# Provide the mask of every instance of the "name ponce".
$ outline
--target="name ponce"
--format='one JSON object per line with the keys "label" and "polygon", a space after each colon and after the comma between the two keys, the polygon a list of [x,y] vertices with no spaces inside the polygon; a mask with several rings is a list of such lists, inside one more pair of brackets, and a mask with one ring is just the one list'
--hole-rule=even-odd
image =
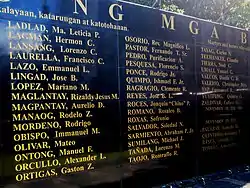
{"label": "name ponce", "polygon": [[12,111],[28,111],[37,110],[35,111],[40,110],[59,110],[66,109],[66,103],[31,103],[27,104],[12,104]]}

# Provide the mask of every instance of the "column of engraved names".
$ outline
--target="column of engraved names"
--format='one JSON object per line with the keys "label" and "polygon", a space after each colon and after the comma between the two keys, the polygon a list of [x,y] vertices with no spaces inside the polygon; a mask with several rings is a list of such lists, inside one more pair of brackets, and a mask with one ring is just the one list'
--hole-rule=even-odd
{"label": "column of engraved names", "polygon": [[48,100],[56,99],[64,96],[63,94],[51,93],[45,93],[43,86],[44,83],[49,81],[48,76],[39,70],[39,63],[49,61],[59,61],[57,57],[46,54],[53,51],[50,39],[45,25],[38,25],[25,22],[20,22],[8,21],[8,33],[10,56],[10,78],[11,100],[12,119],[14,147],[15,155],[14,154],[16,177],[16,181],[24,181],[48,177],[57,175],[55,168],[60,166],[60,162],[56,159],[48,140],[51,139],[48,134],[47,129],[52,128],[60,128],[59,123],[55,119],[54,113],[51,111],[58,105],[55,103],[48,103]]}
{"label": "column of engraved names", "polygon": [[202,92],[216,92],[212,94],[207,94],[202,96],[202,105],[206,113],[213,114],[217,114],[217,116],[212,115],[211,118],[205,119],[205,125],[203,126],[201,131],[202,135],[202,151],[216,150],[216,149],[232,147],[236,145],[235,141],[239,133],[239,127],[236,119],[233,115],[234,112],[242,109],[241,104],[241,99],[242,97],[240,93],[235,92],[237,89],[246,87],[246,84],[242,83],[239,76],[233,72],[233,67],[241,62],[238,59],[233,57],[231,52],[227,50],[223,49],[215,49],[211,48],[201,47],[201,72]]}
{"label": "column of engraved names", "polygon": [[103,94],[101,90],[100,93],[92,92],[89,82],[92,75],[92,67],[97,68],[105,65],[105,61],[103,57],[99,57],[95,43],[102,39],[100,33],[84,29],[79,29],[67,27],[52,26],[52,31],[55,43],[59,45],[59,52],[63,66],[47,66],[42,68],[47,71],[54,71],[59,70],[60,74],[53,74],[52,79],[54,81],[52,85],[48,84],[48,88],[55,91],[62,91],[67,92],[67,98],[70,102],[66,109],[68,111],[59,111],[57,116],[63,126],[61,131],[55,131],[54,139],[55,138],[54,146],[58,152],[59,158],[62,165],[60,172],[62,174],[67,174],[86,171],[95,169],[95,162],[99,160],[103,160],[107,157],[102,153],[98,153],[92,144],[86,141],[87,144],[83,144],[85,140],[93,136],[97,136],[101,134],[101,131],[98,124],[93,124],[93,119],[98,119],[93,111],[98,110],[106,109],[106,101],[119,99],[118,98],[117,94]]}
{"label": "column of engraved names", "polygon": [[[97,135],[101,133],[98,128],[92,127],[91,120],[92,116],[90,108],[96,108],[94,104],[88,103],[88,101],[100,100],[102,96],[97,94],[96,98],[86,93],[90,90],[87,83],[81,84],[77,84],[79,73],[87,74],[91,72],[84,65],[97,63],[94,59],[86,58],[82,55],[90,54],[97,56],[94,46],[94,38],[97,39],[97,32],[95,37],[88,31],[76,30],[69,28],[65,30],[55,26],[48,29],[46,25],[21,22],[12,23],[9,21],[10,60],[11,80],[11,94],[13,117],[13,131],[18,133],[14,135],[14,141],[19,143],[14,145],[16,166],[15,164],[15,170],[19,173],[15,176],[17,181],[25,181],[81,171],[95,169],[92,162],[100,158],[104,159],[103,154],[96,154],[91,145],[85,146],[78,148],[74,147],[76,144],[75,138],[80,136]],[[83,40],[71,39],[70,36],[79,36],[88,38],[88,42],[87,46],[92,47],[88,51],[83,49]],[[60,55],[55,55],[55,51],[54,46],[60,45]],[[69,100],[78,101],[69,106],[65,102]],[[77,58],[70,57],[71,53],[75,57],[76,53],[81,54],[81,57]],[[86,92],[83,96],[77,94],[78,90]],[[103,102],[99,103],[100,108],[104,108]],[[99,58],[98,61],[104,63],[103,58]],[[70,44],[76,48],[68,47],[64,47]],[[76,154],[84,155],[77,158]],[[54,155],[57,149],[59,155]]]}
{"label": "column of engraved names", "polygon": [[177,156],[180,148],[180,144],[183,140],[183,134],[188,134],[193,132],[193,130],[184,128],[184,122],[172,119],[173,116],[177,116],[182,114],[182,110],[184,106],[189,105],[189,101],[185,101],[177,99],[174,93],[180,93],[186,90],[185,83],[177,74],[185,70],[182,58],[182,55],[187,56],[189,50],[187,46],[175,43],[170,43],[163,41],[149,40],[145,38],[139,38],[130,36],[126,36],[125,39],[126,59],[125,63],[126,67],[126,93],[128,124],[128,140],[129,162],[134,163],[156,159],[165,158],[173,156]]}

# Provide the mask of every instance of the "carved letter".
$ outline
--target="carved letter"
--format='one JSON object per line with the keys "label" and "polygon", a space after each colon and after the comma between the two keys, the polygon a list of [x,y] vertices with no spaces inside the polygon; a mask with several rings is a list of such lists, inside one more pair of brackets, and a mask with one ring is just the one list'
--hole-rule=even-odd
{"label": "carved letter", "polygon": [[216,27],[214,26],[212,33],[211,38],[215,38],[219,39],[219,38]]}
{"label": "carved letter", "polygon": [[[196,35],[199,34],[199,29],[197,28],[198,26],[198,22],[196,21],[191,21],[189,24],[189,29],[191,33]],[[194,28],[193,25],[194,23],[197,27]]]}
{"label": "carved letter", "polygon": [[170,30],[175,30],[174,26],[175,26],[174,18],[176,18],[174,16],[170,16],[170,17],[169,21],[167,17],[165,14],[162,14],[162,28],[169,28],[170,25]]}
{"label": "carved letter", "polygon": [[82,1],[83,0],[74,0],[75,2],[75,9],[74,14],[79,14],[77,10],[77,4],[78,4],[85,14],[86,16],[87,14],[87,0],[85,0],[85,6]]}
{"label": "carved letter", "polygon": [[116,18],[114,15],[114,8],[117,7],[122,11],[122,6],[118,4],[112,4],[109,8],[109,13],[111,18],[116,21],[122,21],[123,17],[123,14],[117,13],[118,17]]}
{"label": "carved letter", "polygon": [[247,39],[247,34],[245,32],[241,32],[241,40],[242,44],[246,44],[248,42]]}

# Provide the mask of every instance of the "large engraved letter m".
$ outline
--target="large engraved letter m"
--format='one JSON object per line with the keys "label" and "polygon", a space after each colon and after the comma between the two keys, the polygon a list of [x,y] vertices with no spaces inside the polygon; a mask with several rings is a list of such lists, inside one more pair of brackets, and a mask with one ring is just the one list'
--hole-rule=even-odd
{"label": "large engraved letter m", "polygon": [[[74,14],[79,14],[77,7],[78,8],[77,4],[78,6],[79,4],[79,6],[85,14],[86,16],[87,14],[87,0],[74,0],[75,5],[75,9]],[[85,3],[82,2],[85,1]]]}

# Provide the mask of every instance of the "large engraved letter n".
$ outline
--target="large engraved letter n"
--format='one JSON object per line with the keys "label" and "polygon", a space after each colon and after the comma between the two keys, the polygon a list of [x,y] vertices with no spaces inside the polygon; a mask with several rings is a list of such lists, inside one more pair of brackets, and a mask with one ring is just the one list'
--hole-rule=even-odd
{"label": "large engraved letter n", "polygon": [[[78,6],[81,8],[85,15],[87,15],[87,0],[78,0],[74,0],[75,5],[75,9],[74,14],[79,14],[78,10]],[[82,2],[84,1],[84,3]]]}

